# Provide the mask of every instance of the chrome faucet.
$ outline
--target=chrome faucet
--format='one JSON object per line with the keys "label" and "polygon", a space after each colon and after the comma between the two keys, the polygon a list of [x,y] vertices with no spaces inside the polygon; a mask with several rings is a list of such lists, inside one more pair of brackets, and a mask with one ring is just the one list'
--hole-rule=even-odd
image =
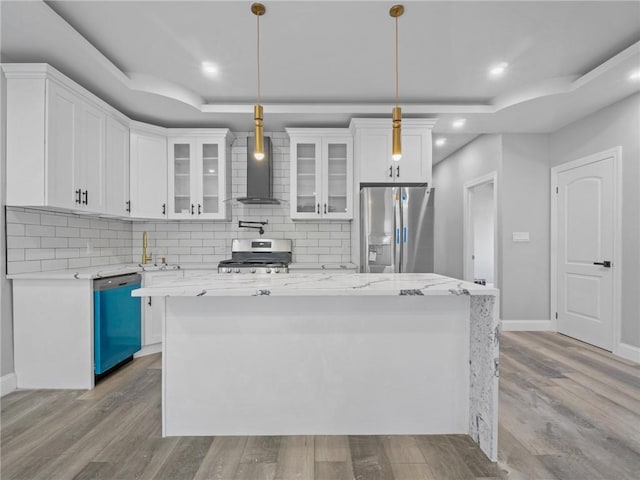
{"label": "chrome faucet", "polygon": [[143,243],[142,258],[142,262],[141,262],[143,265],[148,263],[148,262],[152,260],[152,255],[147,255],[147,248],[148,244],[147,233],[145,230],[143,233]]}

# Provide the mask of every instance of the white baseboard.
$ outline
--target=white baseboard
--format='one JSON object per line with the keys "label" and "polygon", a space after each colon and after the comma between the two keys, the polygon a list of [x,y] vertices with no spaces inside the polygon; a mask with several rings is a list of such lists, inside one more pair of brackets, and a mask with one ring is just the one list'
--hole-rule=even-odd
{"label": "white baseboard", "polygon": [[634,362],[640,363],[640,347],[638,347],[620,342],[614,349],[614,354],[621,357]]}
{"label": "white baseboard", "polygon": [[15,373],[11,373],[0,377],[0,396],[2,397],[16,390],[17,388],[17,378]]}
{"label": "white baseboard", "polygon": [[142,349],[134,354],[134,358],[136,358],[162,352],[162,343],[157,343],[155,344],[147,345],[142,347]]}
{"label": "white baseboard", "polygon": [[555,331],[551,320],[546,319],[544,320],[502,320],[502,331]]}

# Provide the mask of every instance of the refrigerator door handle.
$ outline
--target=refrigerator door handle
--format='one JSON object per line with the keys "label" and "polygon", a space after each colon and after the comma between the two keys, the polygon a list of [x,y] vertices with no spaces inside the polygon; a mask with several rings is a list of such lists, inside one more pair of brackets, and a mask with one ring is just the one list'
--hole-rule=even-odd
{"label": "refrigerator door handle", "polygon": [[396,244],[399,245],[400,243],[400,228],[396,228]]}
{"label": "refrigerator door handle", "polygon": [[407,226],[403,227],[403,243],[407,243]]}

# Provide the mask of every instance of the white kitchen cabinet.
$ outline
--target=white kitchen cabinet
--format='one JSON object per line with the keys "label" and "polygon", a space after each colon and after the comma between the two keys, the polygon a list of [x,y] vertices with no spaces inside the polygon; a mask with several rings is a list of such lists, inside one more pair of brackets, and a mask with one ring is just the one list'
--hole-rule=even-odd
{"label": "white kitchen cabinet", "polygon": [[291,201],[291,219],[351,219],[353,215],[353,143],[351,133],[346,129],[286,129],[290,137],[291,153],[290,157]]}
{"label": "white kitchen cabinet", "polygon": [[[159,303],[161,299],[157,298],[155,305],[153,297],[143,297],[143,321],[142,344],[144,347],[162,342],[162,319],[163,311]],[[151,286],[160,283],[182,278],[184,274],[183,270],[163,270],[165,271],[144,272],[143,277],[143,287]]]}
{"label": "white kitchen cabinet", "polygon": [[191,132],[175,129],[171,132],[180,132],[183,136],[170,136],[168,143],[168,207],[169,219],[191,219],[228,220],[230,212],[228,198],[230,191],[230,179],[231,169],[230,144],[232,136],[228,129],[211,129]]}
{"label": "white kitchen cabinet", "polygon": [[167,219],[167,140],[165,136],[140,129],[132,129],[130,133],[130,189],[131,195],[130,214],[131,218]]}
{"label": "white kitchen cabinet", "polygon": [[130,168],[129,157],[130,153],[129,148],[130,135],[128,126],[117,120],[107,116],[106,129],[106,155],[105,176],[105,213],[116,216],[129,216],[130,208]]}
{"label": "white kitchen cabinet", "polygon": [[431,132],[436,120],[430,119],[402,119],[402,157],[400,161],[393,161],[391,157],[392,137],[391,119],[352,119],[351,126],[355,141],[355,162],[358,170],[357,181],[361,183],[425,183],[432,184],[432,137]]}
{"label": "white kitchen cabinet", "polygon": [[48,207],[86,213],[107,213],[106,196],[107,119],[126,121],[125,117],[50,66],[43,64],[3,64],[3,69],[7,78],[7,199],[7,205]]}

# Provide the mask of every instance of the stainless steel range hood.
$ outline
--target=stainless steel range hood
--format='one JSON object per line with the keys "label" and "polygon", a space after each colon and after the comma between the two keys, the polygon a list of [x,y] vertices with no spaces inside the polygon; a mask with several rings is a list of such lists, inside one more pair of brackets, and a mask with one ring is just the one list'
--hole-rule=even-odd
{"label": "stainless steel range hood", "polygon": [[256,160],[253,154],[255,142],[255,137],[251,136],[247,138],[247,196],[235,199],[239,202],[245,204],[280,204],[280,200],[273,197],[272,175],[273,161],[271,140],[270,137],[264,137],[264,152],[265,156],[263,160]]}

